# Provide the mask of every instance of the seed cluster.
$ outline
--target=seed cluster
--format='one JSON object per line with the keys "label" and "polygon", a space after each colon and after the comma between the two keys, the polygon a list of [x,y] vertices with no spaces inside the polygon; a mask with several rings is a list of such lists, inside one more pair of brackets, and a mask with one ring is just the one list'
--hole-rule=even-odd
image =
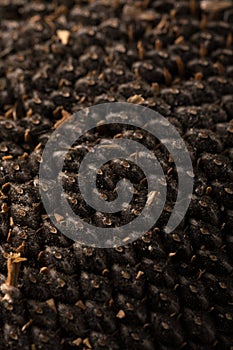
{"label": "seed cluster", "polygon": [[[233,349],[233,258],[233,185],[233,125],[232,121],[233,101],[233,18],[232,1],[166,0],[67,1],[3,0],[0,7],[0,267],[0,350],[78,349],[86,350],[219,349]],[[147,193],[147,182],[144,173],[135,164],[122,160],[106,163],[97,174],[97,186],[105,200],[115,200],[115,185],[123,176],[134,184],[133,200],[129,208],[112,216],[93,210],[84,202],[78,189],[77,176],[81,160],[102,138],[129,138],[141,143],[154,152],[162,167],[168,184],[168,195],[163,213],[154,227],[134,243],[108,250],[83,247],[61,234],[50,221],[40,200],[38,185],[38,175],[43,149],[52,132],[75,112],[90,105],[116,101],[140,104],[159,112],[175,126],[185,141],[192,160],[195,174],[193,196],[187,215],[177,229],[169,235],[163,229],[171,214],[177,194],[177,172],[172,159],[158,140],[140,129],[113,125],[108,128],[100,127],[85,135],[73,145],[66,157],[63,170],[63,186],[72,209],[89,223],[101,227],[113,227],[127,223],[139,215],[145,204]],[[56,212],[57,221],[64,219]],[[55,194],[51,201],[57,201]]]}

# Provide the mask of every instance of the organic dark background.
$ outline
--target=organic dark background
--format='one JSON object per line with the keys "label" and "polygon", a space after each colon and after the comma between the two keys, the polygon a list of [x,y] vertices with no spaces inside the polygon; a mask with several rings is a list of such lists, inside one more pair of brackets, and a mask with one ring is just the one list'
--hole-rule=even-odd
{"label": "organic dark background", "polygon": [[[16,292],[7,300],[3,287],[0,296],[0,349],[34,350],[41,349],[93,349],[97,350],[138,349],[233,349],[233,238],[232,234],[233,208],[232,162],[233,156],[233,6],[231,1],[161,0],[132,1],[128,0],[50,1],[2,0],[0,6],[0,252],[0,284],[4,285],[7,275],[7,253],[14,252],[21,246],[22,256],[28,260],[22,263]],[[71,114],[86,106],[113,101],[125,101],[144,105],[163,114],[177,129],[185,140],[192,159],[195,175],[193,195],[190,207],[180,226],[171,234],[166,234],[163,229],[171,212],[176,193],[177,184],[174,167],[165,150],[151,137],[131,128],[99,130],[85,136],[80,144],[66,160],[67,178],[64,182],[64,188],[74,199],[73,204],[76,211],[101,226],[110,224],[107,218],[86,208],[75,187],[75,175],[81,159],[101,137],[129,137],[141,141],[155,151],[163,166],[170,189],[163,215],[151,230],[144,237],[125,247],[106,250],[80,246],[59,233],[45,214],[38,190],[38,172],[44,146],[54,129]],[[135,210],[140,209],[145,201],[146,189],[144,175],[140,170],[126,164],[112,168],[109,163],[103,169],[103,176],[98,180],[104,194],[111,197],[115,181],[123,174],[134,182],[139,195],[135,199]],[[128,221],[133,215],[125,213],[118,219]]]}

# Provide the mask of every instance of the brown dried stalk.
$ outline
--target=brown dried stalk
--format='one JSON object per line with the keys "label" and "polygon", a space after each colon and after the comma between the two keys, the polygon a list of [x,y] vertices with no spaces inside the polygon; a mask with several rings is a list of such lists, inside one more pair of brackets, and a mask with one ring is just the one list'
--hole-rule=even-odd
{"label": "brown dried stalk", "polygon": [[20,253],[12,253],[12,252],[8,254],[7,261],[7,267],[8,273],[6,283],[6,285],[12,286],[17,288],[21,262],[27,260],[26,258],[22,258]]}
{"label": "brown dried stalk", "polygon": [[201,9],[206,11],[209,12],[216,12],[224,10],[229,8],[233,6],[233,1],[231,0],[202,0],[201,3]]}

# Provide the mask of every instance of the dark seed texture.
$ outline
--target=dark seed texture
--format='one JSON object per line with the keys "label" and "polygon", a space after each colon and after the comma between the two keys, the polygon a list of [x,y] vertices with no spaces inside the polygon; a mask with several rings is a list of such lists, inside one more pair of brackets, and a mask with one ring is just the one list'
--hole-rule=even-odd
{"label": "dark seed texture", "polygon": [[[198,0],[98,1],[80,0],[57,1],[2,0],[0,6],[0,350],[47,350],[51,349],[106,350],[233,349],[233,189],[232,185],[233,173],[233,5],[231,0]],[[115,199],[115,185],[123,176],[133,182],[135,192],[131,210],[107,216],[90,208],[83,200],[78,187],[77,174],[82,159],[102,138],[129,138],[139,142],[153,151],[158,158],[165,173],[169,191],[163,214],[148,233],[131,244],[109,250],[84,247],[64,236],[50,221],[41,202],[38,185],[39,168],[44,147],[55,128],[81,108],[101,103],[118,101],[141,104],[161,113],[175,126],[185,141],[191,157],[195,174],[192,200],[186,216],[174,232],[167,234],[164,229],[173,208],[177,192],[177,171],[166,149],[154,138],[143,131],[132,127],[125,128],[121,126],[99,127],[83,136],[65,156],[63,184],[72,209],[91,224],[102,227],[111,227],[128,222],[137,216],[144,206],[147,192],[147,182],[143,171],[133,164],[116,162],[105,164],[98,174],[97,187],[107,200]],[[21,262],[17,286],[7,285],[9,253],[21,254],[26,260]]]}

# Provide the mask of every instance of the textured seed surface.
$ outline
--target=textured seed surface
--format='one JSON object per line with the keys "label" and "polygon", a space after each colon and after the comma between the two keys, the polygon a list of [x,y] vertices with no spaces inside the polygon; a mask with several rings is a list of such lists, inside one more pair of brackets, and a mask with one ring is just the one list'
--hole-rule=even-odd
{"label": "textured seed surface", "polygon": [[[83,350],[91,349],[100,350],[227,349],[233,349],[233,186],[233,45],[233,13],[231,0],[205,0],[91,1],[81,0],[55,1],[3,0],[0,5],[0,331],[0,350],[74,349]],[[118,215],[105,215],[87,206],[78,188],[77,174],[82,158],[104,137],[108,139],[130,138],[153,150],[160,162],[169,184],[167,201],[162,215],[152,229],[132,244],[108,250],[83,247],[67,238],[50,222],[41,202],[38,187],[38,175],[44,147],[52,132],[79,110],[94,104],[117,101],[139,104],[160,112],[173,124],[186,142],[194,167],[194,190],[189,210],[179,227],[170,235],[164,229],[173,208],[177,192],[176,170],[170,155],[158,141],[139,128],[99,127],[92,133],[88,133],[67,152],[64,164],[64,189],[69,197],[70,207],[90,224],[107,228],[127,223],[140,214],[147,197],[147,182],[143,170],[127,160],[114,161],[104,165],[97,173],[97,186],[104,200],[116,199],[115,184],[124,176],[134,184],[132,208]],[[21,265],[16,287],[7,285],[7,258],[10,253],[19,254],[26,259]],[[56,211],[55,216],[58,222],[65,219]],[[150,202],[157,194],[152,192],[148,194]]]}

